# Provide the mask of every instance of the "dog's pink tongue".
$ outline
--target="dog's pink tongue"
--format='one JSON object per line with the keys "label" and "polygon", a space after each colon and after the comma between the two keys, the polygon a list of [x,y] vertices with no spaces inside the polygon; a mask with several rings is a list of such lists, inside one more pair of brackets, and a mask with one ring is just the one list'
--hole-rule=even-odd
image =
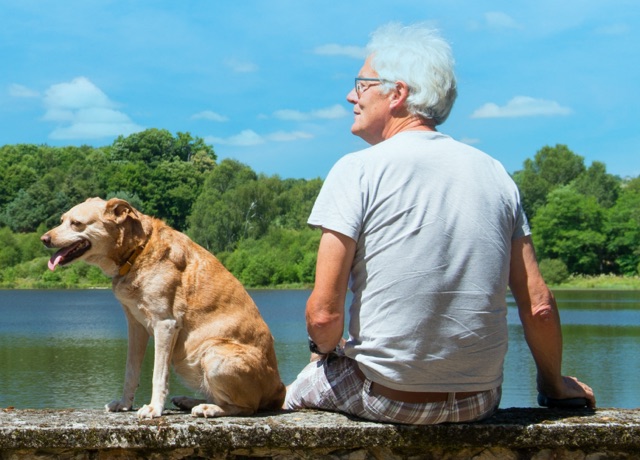
{"label": "dog's pink tongue", "polygon": [[55,255],[49,260],[48,264],[48,268],[52,271],[55,270],[56,267],[59,263],[62,258],[62,255]]}

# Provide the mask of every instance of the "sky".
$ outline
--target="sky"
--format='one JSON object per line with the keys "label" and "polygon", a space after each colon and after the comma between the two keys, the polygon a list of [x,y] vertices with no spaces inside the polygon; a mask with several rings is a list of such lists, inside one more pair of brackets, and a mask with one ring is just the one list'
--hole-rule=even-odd
{"label": "sky", "polygon": [[234,158],[260,173],[288,178],[324,178],[338,158],[368,145],[349,131],[353,120],[352,105],[345,99],[366,57],[365,47],[372,32],[386,23],[428,22],[451,44],[456,62],[458,97],[448,120],[438,130],[494,156],[512,173],[523,168],[523,162],[545,146],[563,144],[585,159],[586,167],[596,160],[605,164],[608,172],[623,177],[640,177],[640,2],[633,0],[445,1],[421,0],[355,1],[251,0],[228,2],[198,0],[0,0],[0,127],[0,144],[89,145],[95,147],[111,145],[117,137],[152,128],[189,133],[210,143],[219,159]]}

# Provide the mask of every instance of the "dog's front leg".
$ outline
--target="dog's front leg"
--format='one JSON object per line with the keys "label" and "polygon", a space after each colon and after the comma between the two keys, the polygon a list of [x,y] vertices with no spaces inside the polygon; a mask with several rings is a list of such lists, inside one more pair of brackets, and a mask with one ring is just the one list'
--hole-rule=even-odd
{"label": "dog's front leg", "polygon": [[151,401],[148,405],[144,405],[138,412],[138,418],[151,418],[161,416],[164,409],[165,402],[169,389],[169,384],[170,366],[173,350],[178,334],[177,322],[172,319],[165,319],[157,322],[154,327],[154,357],[153,384]]}
{"label": "dog's front leg", "polygon": [[128,346],[123,396],[121,400],[114,400],[105,406],[106,412],[130,411],[132,407],[136,390],[139,384],[141,370],[145,352],[150,336],[145,327],[132,317],[125,308],[128,327]]}

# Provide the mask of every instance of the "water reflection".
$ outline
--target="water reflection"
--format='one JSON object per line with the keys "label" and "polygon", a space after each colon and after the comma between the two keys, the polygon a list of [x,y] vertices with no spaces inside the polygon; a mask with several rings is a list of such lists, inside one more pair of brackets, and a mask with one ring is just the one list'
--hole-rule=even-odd
{"label": "water reflection", "polygon": [[[563,327],[563,370],[565,374],[575,376],[590,385],[595,391],[599,407],[637,408],[640,404],[637,389],[640,377],[640,291],[629,291],[564,290],[555,292]],[[535,406],[535,368],[528,349],[522,337],[522,331],[513,299],[509,299],[510,346],[505,365],[505,391],[502,407],[517,406]],[[526,378],[526,384],[521,382]]]}
{"label": "water reflection", "polygon": [[[0,291],[0,407],[37,408],[101,408],[109,401],[121,396],[126,356],[126,324],[121,308],[109,290],[96,291]],[[561,291],[556,292],[563,322],[565,374],[578,376],[594,388],[600,407],[638,408],[637,388],[640,377],[640,291]],[[308,359],[304,321],[304,307],[309,291],[250,291],[275,336],[280,369],[284,382],[289,384]],[[519,407],[536,406],[535,368],[523,336],[514,302],[510,299],[508,316],[510,339],[506,362],[502,407]],[[146,355],[140,387],[136,396],[136,406],[149,402],[151,390],[152,352],[151,348]],[[172,375],[170,394],[194,394]]]}

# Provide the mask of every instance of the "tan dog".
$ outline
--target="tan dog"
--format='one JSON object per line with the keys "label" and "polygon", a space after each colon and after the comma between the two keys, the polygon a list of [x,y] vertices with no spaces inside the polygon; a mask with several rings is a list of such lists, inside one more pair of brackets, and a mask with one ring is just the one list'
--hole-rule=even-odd
{"label": "tan dog", "polygon": [[112,281],[113,292],[122,304],[128,323],[128,349],[123,397],[106,405],[106,411],[131,411],[146,347],[150,336],[155,338],[152,401],[138,410],[140,419],[162,416],[168,390],[170,363],[188,386],[206,395],[206,401],[183,397],[173,398],[173,404],[184,410],[192,410],[192,415],[208,417],[231,415],[248,415],[260,410],[280,409],[286,392],[279,375],[272,336],[253,301],[240,283],[213,255],[181,233],[171,228],[159,220],[140,213],[124,200],[92,198],[74,207],[62,216],[62,224],[44,234],[41,239],[48,248],[61,248],[50,260],[49,269],[79,260],[98,266]]}

